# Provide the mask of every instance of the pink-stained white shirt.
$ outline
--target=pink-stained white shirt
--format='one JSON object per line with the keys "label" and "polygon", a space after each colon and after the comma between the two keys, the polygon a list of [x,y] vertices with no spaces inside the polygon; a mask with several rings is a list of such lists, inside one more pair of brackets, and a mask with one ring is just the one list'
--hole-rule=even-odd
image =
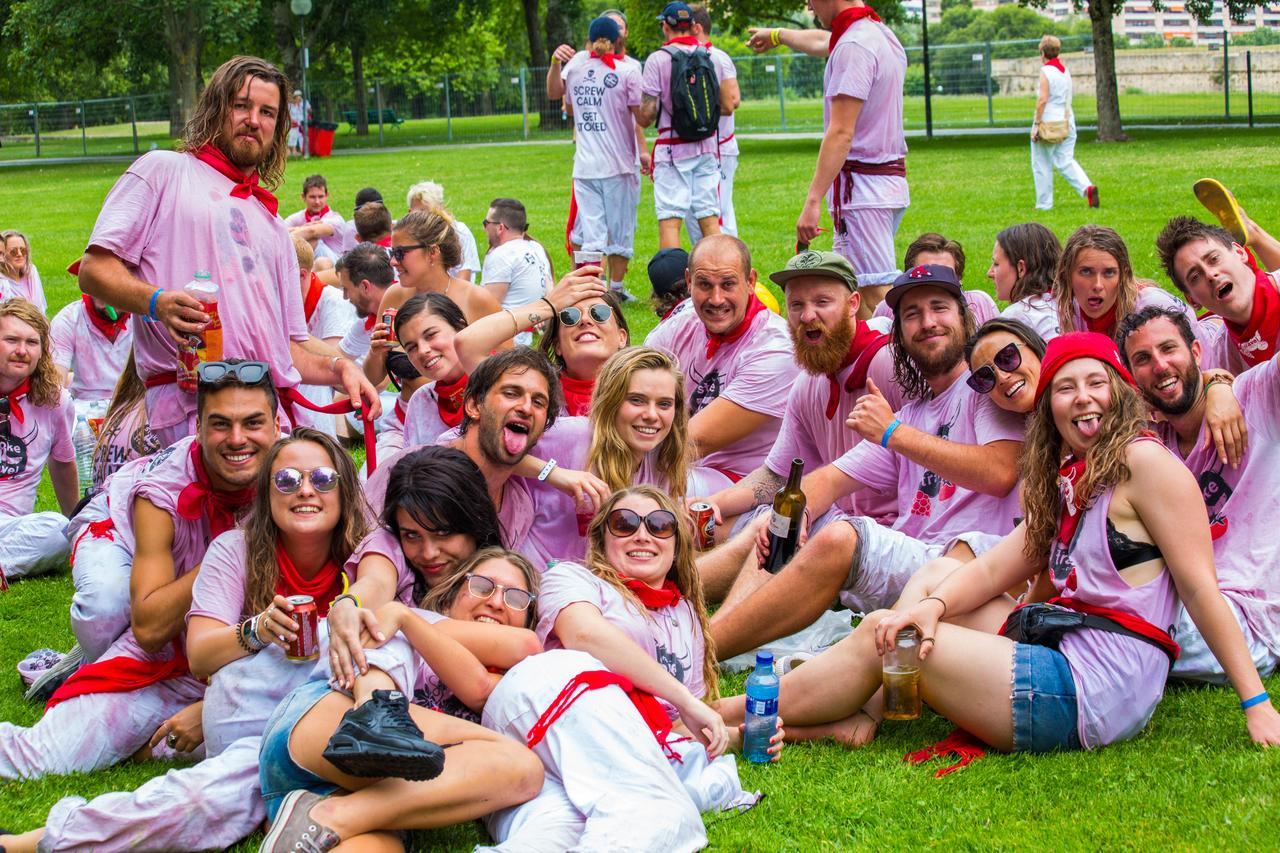
{"label": "pink-stained white shirt", "polygon": [[70,462],[76,458],[71,435],[75,424],[74,402],[66,391],[61,391],[58,403],[52,407],[36,406],[26,394],[19,399],[25,419],[20,423],[11,412],[7,425],[9,434],[0,429],[0,515],[21,516],[34,512],[37,489],[48,461]]}
{"label": "pink-stained white shirt", "polygon": [[[650,611],[632,604],[612,585],[596,576],[582,566],[572,562],[559,562],[544,574],[536,602],[538,619],[535,631],[547,651],[564,647],[554,632],[556,620],[561,611],[573,604],[583,602],[596,607],[604,618],[660,664],[696,697],[704,697],[706,690],[703,674],[705,643],[698,617],[686,598],[674,605]],[[664,700],[660,700],[674,719],[676,710]]]}
{"label": "pink-stained white shirt", "polygon": [[132,345],[134,327],[139,321],[137,317],[130,317],[124,330],[112,342],[92,323],[83,300],[78,299],[63,307],[52,320],[50,335],[54,362],[72,373],[70,391],[73,398],[82,401],[106,400],[110,398],[119,379],[125,368]]}
{"label": "pink-stained white shirt", "polygon": [[566,103],[571,103],[576,132],[573,175],[575,179],[595,179],[635,173],[635,164],[638,156],[634,116],[630,109],[641,104],[641,71],[634,63],[615,62],[615,68],[611,69],[600,59],[586,51],[580,51],[562,68],[561,77],[564,82]]}
{"label": "pink-stained white shirt", "polygon": [[188,625],[192,616],[204,616],[234,626],[253,614],[245,611],[247,547],[243,531],[236,529],[225,532],[210,543],[192,588],[192,605],[185,618]]}
{"label": "pink-stained white shirt", "polygon": [[145,418],[145,409],[140,404],[109,429],[106,435],[101,437],[102,443],[95,451],[93,469],[93,488],[100,489],[110,477],[131,461],[149,456],[161,449],[159,440],[149,427]]}
{"label": "pink-stained white shirt", "polygon": [[396,572],[395,600],[410,606],[416,605],[414,598],[414,588],[418,578],[416,572],[405,561],[403,550],[396,536],[387,528],[380,526],[370,531],[358,545],[344,565],[344,570],[350,580],[354,581],[357,575],[360,562],[368,555],[375,554],[385,557],[393,566]]}
{"label": "pink-stained white shirt", "polygon": [[444,423],[439,414],[438,399],[434,389],[435,381],[421,387],[413,394],[405,408],[404,439],[405,446],[434,445],[441,436],[451,428]]}
{"label": "pink-stained white shirt", "polygon": [[[649,55],[644,63],[641,91],[643,95],[657,97],[659,110],[656,122],[659,139],[671,138],[672,134],[671,128],[672,102],[670,91],[672,60],[666,49],[660,48]],[[717,152],[717,140],[714,134],[705,139],[694,142],[678,142],[674,144],[657,144],[653,161],[667,163]],[[691,53],[695,48],[690,45],[671,45],[671,48]]]}
{"label": "pink-stained white shirt", "polygon": [[16,282],[6,276],[0,275],[0,303],[15,298],[25,298],[20,289],[20,285]]}
{"label": "pink-stained white shirt", "polygon": [[[848,96],[864,101],[854,127],[854,136],[846,159],[868,163],[884,163],[906,157],[907,149],[903,127],[903,85],[907,63],[905,51],[889,27],[864,17],[847,29],[831,52],[824,73],[823,102],[824,130],[830,125],[831,100],[838,96]],[[853,175],[852,201],[842,204],[847,210],[864,207],[889,208],[906,207],[909,203],[907,180],[896,175]]]}
{"label": "pink-stained white shirt", "polygon": [[[1005,497],[987,495],[953,484],[904,456],[870,441],[861,441],[833,464],[841,471],[874,491],[897,496],[897,518],[892,528],[927,544],[946,544],[962,533],[980,531],[997,535],[1008,535],[1021,515],[1016,484]],[[987,395],[976,394],[965,384],[966,371],[942,393],[929,399],[909,402],[896,415],[903,424],[959,444],[982,445],[1004,440],[1023,442],[1025,430],[1023,417],[998,408]]]}
{"label": "pink-stained white shirt", "polygon": [[[319,340],[342,339],[352,326],[356,319],[354,307],[344,298],[340,289],[332,286],[326,286],[307,324],[307,329],[311,336]],[[318,413],[297,405],[295,409],[298,425],[316,428],[330,434],[334,433],[334,416]],[[334,390],[329,386],[301,384],[297,390],[307,399],[318,404],[327,405],[333,401]]]}
{"label": "pink-stained white shirt", "polygon": [[1007,319],[1020,321],[1036,331],[1046,343],[1061,334],[1061,326],[1056,302],[1051,293],[1042,293],[1029,296],[1009,304],[1000,315]]}
{"label": "pink-stained white shirt", "polygon": [[[717,139],[720,157],[736,156],[740,153],[735,133],[735,117],[733,113],[726,114],[722,113],[718,128]],[[724,50],[711,45],[710,50],[712,60],[716,67],[718,76],[722,84],[726,80],[737,78],[737,69],[732,59]]]}
{"label": "pink-stained white shirt", "polygon": [[319,242],[323,243],[334,253],[339,256],[344,252],[346,241],[345,222],[342,216],[335,211],[331,209],[318,219],[314,219],[309,223],[305,220],[306,210],[305,208],[288,216],[284,221],[286,227],[293,228],[320,222],[331,225],[334,229],[332,234],[318,238]]}
{"label": "pink-stained white shirt", "polygon": [[[132,163],[106,197],[88,244],[118,256],[139,278],[167,291],[182,289],[197,270],[207,270],[218,287],[224,356],[263,360],[269,364],[277,387],[294,387],[300,382],[290,351],[290,341],[307,339],[295,250],[283,222],[255,200],[230,197],[231,180],[189,154],[153,150]],[[143,379],[175,372],[177,361],[176,346],[165,325],[140,322],[134,330],[136,364]],[[196,410],[195,394],[182,394],[174,383],[148,389],[147,406],[152,428],[158,431],[190,420]]]}
{"label": "pink-stained white shirt", "polygon": [[786,321],[771,311],[760,311],[751,321],[752,327],[736,341],[721,345],[709,360],[706,355],[708,334],[696,311],[686,310],[674,314],[651,331],[644,345],[665,350],[675,357],[686,377],[686,393],[691,418],[720,396],[748,410],[766,415],[771,419],[763,427],[741,440],[700,460],[700,465],[744,476],[761,465],[774,444],[786,408],[787,390],[801,371],[795,363]]}
{"label": "pink-stained white shirt", "polygon": [[[14,282],[16,289],[15,295],[25,299],[36,305],[42,313],[47,314],[48,308],[47,302],[39,272],[35,264],[29,262],[26,273]],[[0,302],[4,297],[0,292]]]}

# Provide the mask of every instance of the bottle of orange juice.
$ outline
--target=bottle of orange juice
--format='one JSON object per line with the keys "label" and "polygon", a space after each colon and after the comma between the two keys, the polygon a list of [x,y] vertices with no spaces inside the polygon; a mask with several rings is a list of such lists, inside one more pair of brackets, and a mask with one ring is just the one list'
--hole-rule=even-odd
{"label": "bottle of orange juice", "polygon": [[202,309],[210,319],[201,332],[187,337],[178,347],[177,383],[181,391],[194,394],[197,389],[197,372],[200,364],[210,362],[221,361],[223,357],[222,328],[218,307],[218,286],[212,282],[209,272],[201,270],[195,272],[192,280],[184,286],[184,291],[199,301]]}

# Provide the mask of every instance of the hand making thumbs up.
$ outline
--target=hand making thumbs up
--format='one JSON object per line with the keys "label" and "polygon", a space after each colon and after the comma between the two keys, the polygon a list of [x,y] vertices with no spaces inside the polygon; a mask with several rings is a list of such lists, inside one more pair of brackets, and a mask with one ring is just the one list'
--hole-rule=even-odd
{"label": "hand making thumbs up", "polygon": [[866,387],[867,393],[859,398],[846,420],[847,427],[858,432],[861,437],[867,440],[879,442],[885,431],[894,420],[894,414],[888,402],[872,380],[868,378]]}

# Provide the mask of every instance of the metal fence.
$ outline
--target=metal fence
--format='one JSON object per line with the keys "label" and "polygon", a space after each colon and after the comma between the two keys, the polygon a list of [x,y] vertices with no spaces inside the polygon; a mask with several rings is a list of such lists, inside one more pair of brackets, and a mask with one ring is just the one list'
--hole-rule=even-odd
{"label": "metal fence", "polygon": [[[546,98],[546,68],[515,67],[464,75],[409,76],[371,80],[361,100],[349,81],[312,81],[309,87],[313,119],[337,124],[335,149],[567,138],[571,131],[558,102]],[[1224,39],[1207,47],[1117,50],[1116,59],[1121,115],[1126,124],[1252,123],[1280,120],[1280,47],[1230,47]],[[922,49],[911,46],[905,84],[904,123],[909,130],[941,130],[1030,126],[1040,66],[1036,40],[931,46],[929,50],[929,88],[926,92]],[[128,154],[171,145],[167,96],[155,94],[103,100],[0,105],[0,159]],[[821,131],[824,60],[793,53],[735,57],[743,103],[736,114],[738,134]],[[1074,108],[1079,125],[1090,126],[1096,119],[1091,38],[1063,39],[1063,59],[1074,78]]]}

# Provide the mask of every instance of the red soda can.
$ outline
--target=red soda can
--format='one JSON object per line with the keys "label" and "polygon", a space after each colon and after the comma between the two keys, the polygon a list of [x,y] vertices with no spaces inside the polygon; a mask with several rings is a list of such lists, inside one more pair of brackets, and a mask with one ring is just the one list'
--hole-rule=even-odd
{"label": "red soda can", "polygon": [[319,619],[318,610],[312,595],[295,595],[287,598],[288,603],[294,608],[289,615],[298,625],[295,639],[289,643],[285,655],[286,659],[294,661],[304,661],[317,659],[319,652],[318,627]]}
{"label": "red soda can", "polygon": [[695,547],[701,551],[711,550],[715,544],[715,518],[714,509],[710,503],[698,502],[690,505],[689,510],[693,520],[694,528],[694,539]]}
{"label": "red soda can", "polygon": [[397,308],[388,308],[383,313],[382,318],[382,322],[388,326],[388,340],[394,342],[397,340],[394,329],[394,319],[398,312]]}
{"label": "red soda can", "polygon": [[177,363],[176,376],[178,389],[184,393],[196,394],[198,385],[198,368],[200,361],[199,350],[203,343],[202,339],[198,336],[192,335],[179,342],[177,346]]}

